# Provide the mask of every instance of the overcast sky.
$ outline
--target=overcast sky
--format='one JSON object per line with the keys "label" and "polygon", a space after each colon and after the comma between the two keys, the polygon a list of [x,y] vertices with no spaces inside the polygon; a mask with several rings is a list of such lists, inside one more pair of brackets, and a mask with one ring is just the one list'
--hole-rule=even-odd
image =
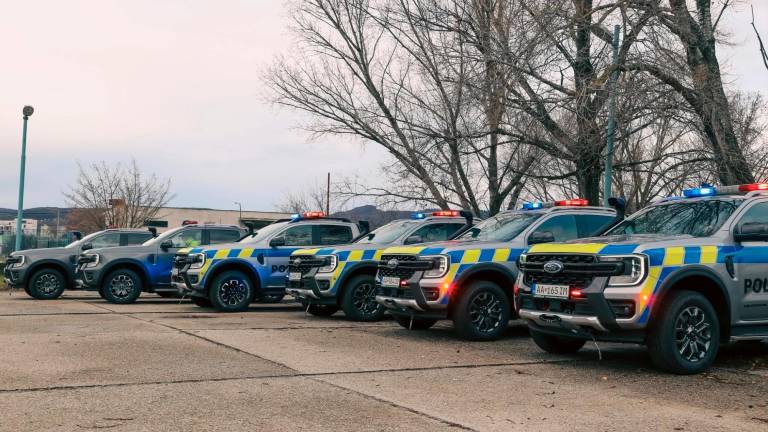
{"label": "overcast sky", "polygon": [[[313,140],[296,126],[302,122],[299,114],[264,103],[267,92],[258,77],[274,56],[290,47],[284,0],[39,0],[4,2],[0,16],[0,149],[0,207],[16,208],[21,130],[21,106],[31,103],[36,109],[29,126],[25,207],[65,205],[61,193],[77,176],[76,162],[127,161],[134,157],[143,169],[171,178],[176,196],[170,205],[234,209],[233,201],[241,201],[246,209],[270,210],[284,193],[314,182],[325,182],[325,175],[374,177],[384,153],[377,147],[332,138]],[[721,47],[720,55],[734,87],[752,91],[768,90],[768,73],[759,60],[748,7],[740,7],[725,24],[734,34],[734,47]],[[768,0],[755,0],[757,19],[764,38],[768,38]]]}

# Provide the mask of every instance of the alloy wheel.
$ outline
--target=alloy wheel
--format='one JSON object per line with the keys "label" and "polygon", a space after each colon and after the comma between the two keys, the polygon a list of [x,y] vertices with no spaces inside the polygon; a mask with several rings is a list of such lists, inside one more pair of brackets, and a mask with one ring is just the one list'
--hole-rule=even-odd
{"label": "alloy wheel", "polygon": [[132,293],[135,288],[134,284],[133,279],[128,276],[123,274],[119,274],[114,277],[110,282],[109,288],[111,293],[118,298],[123,298],[128,297]]}
{"label": "alloy wheel", "polygon": [[353,306],[364,315],[373,315],[381,306],[375,300],[376,291],[374,285],[370,283],[363,283],[356,286],[353,295]]}
{"label": "alloy wheel", "polygon": [[480,333],[490,333],[494,331],[501,325],[502,317],[502,304],[500,299],[492,293],[487,291],[482,291],[475,296],[472,300],[469,307],[469,313],[472,324]]}
{"label": "alloy wheel", "polygon": [[57,291],[61,287],[61,282],[57,276],[51,273],[43,273],[35,282],[35,286],[38,291],[45,294],[51,294]]}
{"label": "alloy wheel", "polygon": [[240,304],[247,300],[248,292],[248,288],[243,281],[236,279],[230,279],[222,283],[218,291],[218,296],[222,303],[229,306],[235,306]]}
{"label": "alloy wheel", "polygon": [[687,361],[692,363],[696,363],[703,360],[706,356],[710,348],[712,340],[711,330],[712,324],[709,318],[702,309],[696,306],[689,306],[682,310],[678,315],[675,321],[675,339],[678,351],[681,357]]}

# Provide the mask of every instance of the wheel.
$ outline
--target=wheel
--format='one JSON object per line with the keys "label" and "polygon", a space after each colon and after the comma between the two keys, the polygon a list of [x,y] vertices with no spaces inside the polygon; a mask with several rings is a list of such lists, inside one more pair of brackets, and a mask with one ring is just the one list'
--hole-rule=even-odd
{"label": "wheel", "polygon": [[402,327],[406,329],[413,330],[426,330],[432,327],[439,320],[433,319],[421,319],[415,318],[411,319],[411,317],[407,316],[398,315],[394,315],[395,321]]}
{"label": "wheel", "polygon": [[278,294],[274,295],[265,295],[258,298],[258,303],[273,304],[279,303],[282,302],[282,301],[285,296],[285,294]]}
{"label": "wheel", "polygon": [[376,291],[374,277],[369,275],[360,275],[353,278],[346,284],[341,304],[341,307],[347,318],[356,321],[368,322],[381,320],[385,312],[385,307],[375,301]]}
{"label": "wheel", "polygon": [[196,305],[200,307],[208,308],[212,307],[212,303],[211,302],[208,298],[200,297],[191,297],[191,301]]}
{"label": "wheel", "polygon": [[111,303],[120,304],[127,304],[134,303],[140,295],[143,289],[143,285],[140,277],[134,271],[127,269],[119,269],[110,273],[104,280],[101,290],[105,299]]}
{"label": "wheel", "polygon": [[105,299],[105,297],[104,292],[102,288],[101,288],[97,290],[98,293],[100,298]]}
{"label": "wheel", "polygon": [[555,336],[551,335],[531,329],[530,333],[533,340],[539,348],[549,353],[558,354],[570,354],[579,351],[585,344],[587,340],[572,338]]}
{"label": "wheel", "polygon": [[309,313],[316,316],[327,317],[331,316],[339,310],[339,306],[335,305],[310,304],[307,310]]}
{"label": "wheel", "polygon": [[25,285],[24,284],[23,289],[28,296],[33,297],[31,292],[28,286],[29,285]]}
{"label": "wheel", "polygon": [[246,310],[250,304],[253,298],[254,289],[250,280],[244,273],[236,270],[232,270],[223,272],[214,279],[209,291],[209,299],[213,307],[222,312],[238,312]]}
{"label": "wheel", "polygon": [[712,304],[702,295],[694,291],[681,290],[671,292],[664,301],[650,328],[647,344],[652,361],[660,369],[677,374],[693,374],[703,372],[714,362],[720,344],[720,331],[718,318]]}
{"label": "wheel", "polygon": [[453,311],[453,320],[455,328],[460,337],[469,340],[487,341],[498,339],[508,326],[510,314],[510,304],[508,295],[495,283],[488,281],[477,281],[472,283],[462,291]]}
{"label": "wheel", "polygon": [[178,298],[180,297],[178,292],[166,291],[162,291],[164,292],[156,292],[156,294],[163,298]]}
{"label": "wheel", "polygon": [[64,275],[58,270],[51,268],[45,268],[35,272],[28,281],[28,294],[34,298],[42,300],[48,300],[55,299],[61,296],[65,288],[66,281]]}

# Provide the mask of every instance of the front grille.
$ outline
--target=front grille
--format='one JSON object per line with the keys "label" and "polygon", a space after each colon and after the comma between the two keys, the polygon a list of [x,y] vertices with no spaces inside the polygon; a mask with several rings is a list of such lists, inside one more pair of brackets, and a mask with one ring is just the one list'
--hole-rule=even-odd
{"label": "front grille", "polygon": [[78,265],[86,264],[89,263],[96,262],[98,256],[94,255],[80,255],[77,261]]}
{"label": "front grille", "polygon": [[520,304],[522,309],[534,310],[544,312],[563,313],[561,314],[592,316],[596,313],[587,300],[543,299],[535,298],[530,295],[524,295],[520,294]]}
{"label": "front grille", "polygon": [[[565,285],[584,288],[590,284],[594,277],[607,277],[622,274],[624,270],[624,262],[601,262],[596,255],[584,254],[534,254],[526,254],[526,261],[519,264],[524,276],[524,283],[529,286],[536,283],[543,284]],[[559,273],[549,273],[544,270],[545,264],[552,261],[558,261],[564,266]]]}
{"label": "front grille", "polygon": [[186,264],[187,266],[187,260],[189,256],[186,254],[177,254],[174,258],[173,262],[173,266],[176,268],[183,268]]}
{"label": "front grille", "polygon": [[379,295],[387,297],[405,299],[416,299],[412,289],[408,288],[379,287],[377,293]]}
{"label": "front grille", "polygon": [[[424,271],[432,269],[434,264],[432,260],[421,259],[415,255],[407,255],[382,255],[381,259],[378,266],[379,275],[385,277],[398,277],[402,279],[409,279],[418,271]],[[396,260],[398,263],[396,267],[392,268],[389,266],[390,260]]]}
{"label": "front grille", "polygon": [[[324,257],[319,258],[312,256],[294,256],[290,257],[289,264],[289,272],[293,273],[298,272],[302,274],[308,273],[311,269],[316,268],[322,267],[328,264],[328,258]],[[299,259],[301,264],[295,264]]]}
{"label": "front grille", "polygon": [[17,264],[22,262],[22,257],[20,256],[11,256],[7,258],[6,263],[7,266],[13,264]]}

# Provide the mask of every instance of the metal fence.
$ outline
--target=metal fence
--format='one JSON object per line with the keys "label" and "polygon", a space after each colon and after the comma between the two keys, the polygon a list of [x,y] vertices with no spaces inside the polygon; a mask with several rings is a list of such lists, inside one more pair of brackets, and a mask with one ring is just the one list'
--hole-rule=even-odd
{"label": "metal fence", "polygon": [[[37,248],[42,248],[63,247],[75,240],[74,236],[70,232],[61,236],[51,236],[23,235],[21,250]],[[16,234],[5,234],[0,236],[0,257],[8,256],[15,248]]]}

